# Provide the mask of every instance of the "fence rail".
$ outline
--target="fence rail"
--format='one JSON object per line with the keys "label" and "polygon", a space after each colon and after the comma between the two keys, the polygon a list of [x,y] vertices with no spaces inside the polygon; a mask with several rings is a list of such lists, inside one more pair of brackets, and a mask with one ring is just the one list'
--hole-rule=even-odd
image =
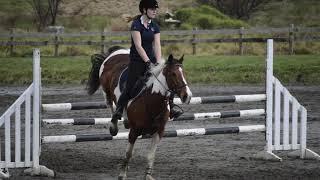
{"label": "fence rail", "polygon": [[[193,54],[196,54],[196,45],[200,43],[239,43],[239,54],[242,55],[244,51],[243,43],[262,43],[271,38],[275,41],[288,43],[288,54],[294,54],[294,42],[320,41],[320,27],[314,27],[310,28],[304,27],[296,27],[292,24],[290,27],[278,28],[254,28],[246,29],[242,27],[239,29],[228,29],[206,30],[185,30],[163,31],[160,33],[165,37],[160,41],[164,44],[187,43],[193,45]],[[0,34],[0,46],[10,46],[10,54],[13,54],[14,46],[43,46],[54,45],[54,55],[58,57],[59,45],[72,46],[84,45],[89,46],[100,46],[102,52],[105,50],[106,46],[126,44],[130,43],[129,31],[120,31],[118,32],[89,32],[67,33],[15,33],[13,32],[5,34]],[[74,38],[76,37],[80,38],[87,37],[98,37],[99,40],[86,40],[88,41],[80,40],[65,40],[62,38]],[[199,37],[202,35],[227,36],[234,36],[232,37],[213,38],[203,37]],[[121,37],[121,40],[114,40],[107,37]],[[39,40],[26,40],[23,38],[39,38]],[[171,36],[178,37],[184,37],[179,39],[166,38]],[[266,35],[266,37],[253,37],[251,36],[259,36]],[[299,34],[307,34],[307,36],[299,36]]]}

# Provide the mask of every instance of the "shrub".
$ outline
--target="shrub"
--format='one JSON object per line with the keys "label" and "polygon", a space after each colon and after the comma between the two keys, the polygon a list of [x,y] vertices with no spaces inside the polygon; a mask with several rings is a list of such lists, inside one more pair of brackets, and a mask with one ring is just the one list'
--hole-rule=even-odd
{"label": "shrub", "polygon": [[230,17],[226,16],[213,7],[203,5],[195,9],[188,8],[184,8],[177,11],[176,13],[177,19],[178,19],[182,22],[181,27],[183,29],[193,29],[189,27],[197,27],[201,29],[225,28],[238,27],[247,27],[248,25],[242,21],[229,18]]}
{"label": "shrub", "polygon": [[183,8],[185,9],[182,9],[176,12],[176,18],[182,22],[188,22],[193,15],[194,14],[192,9],[188,8]]}
{"label": "shrub", "polygon": [[213,28],[213,26],[214,22],[213,22],[207,17],[202,17],[198,19],[196,24],[197,24],[199,28],[204,29],[209,29]]}

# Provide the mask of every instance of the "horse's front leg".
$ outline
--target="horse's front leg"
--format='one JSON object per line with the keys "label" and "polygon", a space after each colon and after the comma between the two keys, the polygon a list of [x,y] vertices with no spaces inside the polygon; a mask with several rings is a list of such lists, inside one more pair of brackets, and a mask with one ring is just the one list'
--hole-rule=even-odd
{"label": "horse's front leg", "polygon": [[125,158],[122,163],[120,167],[121,168],[120,171],[120,175],[119,173],[118,179],[121,180],[126,179],[126,175],[128,170],[128,164],[132,156],[133,152],[134,145],[137,138],[137,136],[134,130],[130,129],[129,136],[129,143],[127,147],[126,152]]}
{"label": "horse's front leg", "polygon": [[146,170],[146,174],[145,179],[147,180],[151,180],[155,179],[151,176],[152,174],[153,166],[155,157],[155,153],[157,148],[158,143],[160,142],[160,138],[158,132],[157,132],[153,134],[152,137],[150,150],[147,156],[148,164],[148,166]]}

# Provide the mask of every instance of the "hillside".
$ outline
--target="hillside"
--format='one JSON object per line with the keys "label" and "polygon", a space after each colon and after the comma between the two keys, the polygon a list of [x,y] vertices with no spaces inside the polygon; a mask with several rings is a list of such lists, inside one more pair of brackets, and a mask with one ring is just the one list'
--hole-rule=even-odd
{"label": "hillside", "polygon": [[[290,24],[294,24],[302,26],[319,26],[320,22],[320,0],[270,0],[259,6],[248,21],[251,26],[263,26],[282,27]],[[101,0],[82,0],[80,1],[66,1],[61,5],[62,16],[72,16],[76,15],[87,16],[101,16],[118,17],[124,14],[128,14],[133,15],[138,13],[138,0],[131,1],[123,0],[107,0],[109,1]],[[183,8],[190,8],[191,12],[193,8],[200,6],[197,0],[159,0],[160,8],[160,14],[164,13],[168,10],[171,12],[175,12]]]}
{"label": "hillside", "polygon": [[[123,14],[127,14],[134,15],[139,13],[138,8],[139,0],[107,0],[109,1],[103,0],[82,0],[78,1],[64,1],[61,5],[61,16],[73,16],[77,15],[84,16],[103,16],[118,17]],[[160,8],[159,10],[160,14],[166,12],[168,8],[168,10],[175,10],[179,8],[186,7],[190,7],[196,4],[192,2],[195,0],[174,0],[176,1],[168,0],[160,0],[159,3]]]}
{"label": "hillside", "polygon": [[320,0],[281,0],[283,1],[275,0],[271,0],[270,2],[266,3],[258,8],[256,12],[254,13],[249,21],[250,24],[254,26],[262,26],[267,27],[265,26],[280,27],[287,26],[291,24],[295,24],[297,26],[315,27],[315,26],[319,27],[320,23]]}
{"label": "hillside", "polygon": [[[57,25],[62,25],[68,30],[80,31],[101,30],[101,28],[112,30],[122,30],[127,26],[121,17],[127,15],[134,15],[138,14],[138,6],[139,0],[89,0],[65,1],[61,4],[59,14],[57,20]],[[319,26],[320,22],[320,0],[270,0],[258,7],[256,11],[247,22],[243,23],[252,26],[264,26],[279,27],[287,26],[291,24],[295,24],[299,26]],[[204,28],[237,27],[244,24],[240,21],[236,22],[233,18],[226,18],[218,13],[211,14],[210,17],[204,12],[198,13],[196,9],[200,6],[197,0],[159,0],[160,9],[158,14],[163,15],[167,11],[175,13],[184,9],[192,14],[192,18],[186,19],[182,28],[186,29],[200,24],[209,25]],[[35,27],[31,4],[24,0],[0,0],[0,31],[8,31],[9,28],[15,27],[16,30],[26,31],[33,31]],[[213,12],[217,10],[209,10]]]}

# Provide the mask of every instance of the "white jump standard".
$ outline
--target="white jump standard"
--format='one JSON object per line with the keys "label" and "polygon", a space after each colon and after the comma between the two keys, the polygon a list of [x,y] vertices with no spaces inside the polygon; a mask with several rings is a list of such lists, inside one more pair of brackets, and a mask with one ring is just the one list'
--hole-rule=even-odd
{"label": "white jump standard", "polygon": [[[46,176],[55,177],[55,172],[39,164],[40,155],[41,151],[40,138],[41,137],[40,130],[40,74],[40,52],[37,48],[33,52],[33,82],[27,89],[7,110],[0,118],[0,126],[4,125],[5,133],[4,160],[0,155],[0,178],[9,178],[9,173],[8,168],[30,168],[23,171],[27,174],[34,176],[40,175],[41,176]],[[21,133],[22,135],[23,130],[21,127],[22,120],[21,119],[21,108],[22,104],[25,104],[25,113],[24,142],[22,142]],[[14,114],[15,120],[15,132],[15,138],[12,138],[11,133],[11,116]],[[14,160],[11,159],[12,155],[11,148],[11,144],[14,144]],[[22,153],[20,148],[24,146],[24,150]],[[24,155],[24,161],[21,159],[22,155]]]}

